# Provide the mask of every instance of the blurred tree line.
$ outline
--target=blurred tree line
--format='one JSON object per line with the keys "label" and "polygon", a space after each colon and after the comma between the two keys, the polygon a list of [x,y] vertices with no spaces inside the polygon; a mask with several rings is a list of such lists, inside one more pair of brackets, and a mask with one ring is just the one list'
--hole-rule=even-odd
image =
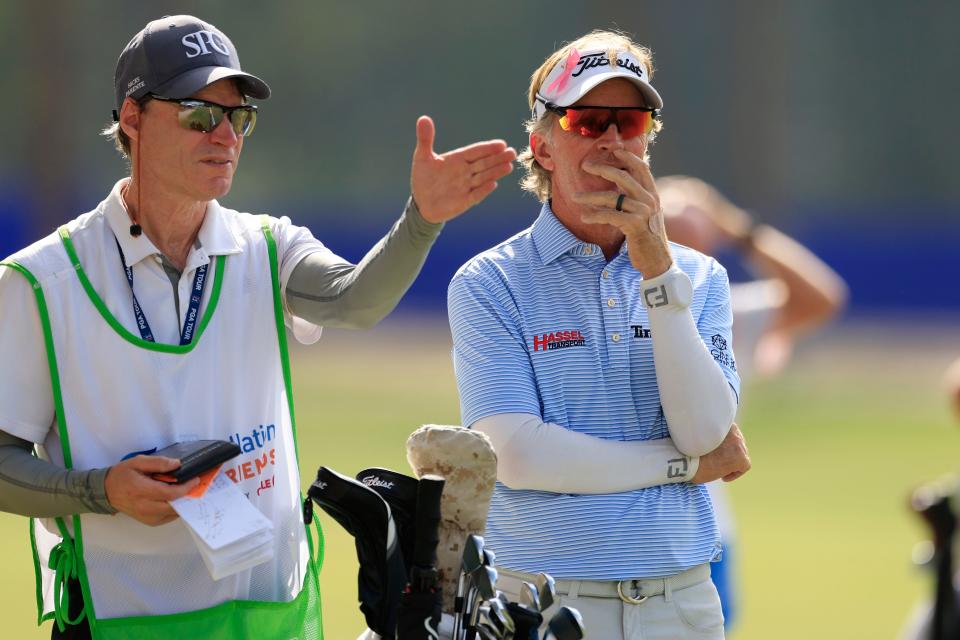
{"label": "blurred tree line", "polygon": [[[906,215],[934,218],[958,211],[960,184],[953,176],[959,129],[952,115],[958,101],[956,24],[960,24],[960,3],[934,0],[905,3],[898,0],[712,1],[594,0],[590,2],[491,0],[481,3],[416,1],[270,2],[204,0],[139,3],[101,0],[1,0],[0,11],[0,82],[5,98],[0,105],[0,220],[28,214],[33,238],[96,204],[127,167],[97,132],[111,120],[113,66],[124,44],[149,20],[164,14],[192,13],[219,26],[235,41],[244,67],[269,82],[275,95],[262,103],[256,134],[247,142],[237,184],[225,203],[257,211],[300,214],[321,222],[378,226],[393,217],[406,197],[415,118],[423,112],[435,117],[441,151],[488,137],[503,137],[519,149],[525,145],[526,91],[530,74],[556,46],[596,27],[620,27],[654,50],[657,71],[654,82],[665,99],[665,129],[653,150],[655,173],[693,173],[713,182],[738,201],[776,221],[810,211],[822,217],[837,209],[855,217],[893,219]],[[489,205],[491,217],[521,216],[524,224],[535,215],[537,206],[508,177]]]}

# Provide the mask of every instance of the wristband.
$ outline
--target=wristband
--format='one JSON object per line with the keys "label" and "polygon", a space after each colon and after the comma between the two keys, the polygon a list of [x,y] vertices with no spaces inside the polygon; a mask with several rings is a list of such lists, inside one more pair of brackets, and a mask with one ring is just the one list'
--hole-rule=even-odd
{"label": "wristband", "polygon": [[688,275],[673,263],[666,272],[652,279],[645,279],[640,282],[641,297],[647,310],[664,308],[685,309],[691,304],[693,289]]}

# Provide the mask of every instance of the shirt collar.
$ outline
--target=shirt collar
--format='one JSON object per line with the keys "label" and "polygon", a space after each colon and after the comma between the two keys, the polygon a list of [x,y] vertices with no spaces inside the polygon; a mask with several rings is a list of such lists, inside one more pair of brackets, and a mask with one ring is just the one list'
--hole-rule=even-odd
{"label": "shirt collar", "polygon": [[206,215],[198,234],[198,239],[208,255],[227,255],[241,253],[241,248],[235,232],[225,212],[216,200],[211,200],[208,204]]}
{"label": "shirt collar", "polygon": [[122,195],[123,188],[130,178],[123,178],[116,183],[105,201],[104,214],[107,221],[122,250],[126,266],[132,266],[147,257],[160,252],[144,233],[134,238],[130,233],[131,219],[128,213]]}
{"label": "shirt collar", "polygon": [[[127,266],[131,266],[152,255],[161,253],[145,234],[135,237],[130,234],[131,219],[122,196],[122,189],[131,178],[124,178],[116,183],[105,202],[104,215],[122,250]],[[211,200],[208,204],[206,214],[197,237],[199,248],[195,248],[188,259],[188,267],[195,262],[204,263],[209,262],[209,256],[241,253],[240,244],[222,208],[216,200]]]}
{"label": "shirt collar", "polygon": [[[532,227],[531,235],[535,246],[544,264],[548,264],[565,254],[589,256],[602,254],[600,247],[595,244],[585,242],[576,237],[563,223],[559,221],[550,206],[550,201],[546,201],[542,206],[540,214]],[[619,251],[620,255],[627,255],[627,243],[623,242]]]}

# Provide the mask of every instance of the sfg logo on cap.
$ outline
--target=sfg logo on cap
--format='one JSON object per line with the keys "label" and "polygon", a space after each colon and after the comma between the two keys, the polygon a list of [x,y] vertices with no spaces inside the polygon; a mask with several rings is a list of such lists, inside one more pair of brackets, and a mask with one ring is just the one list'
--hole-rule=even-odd
{"label": "sfg logo on cap", "polygon": [[224,55],[230,55],[230,52],[222,37],[218,33],[208,30],[201,30],[185,35],[181,40],[182,44],[187,48],[186,58],[194,58],[203,55],[208,55],[212,53],[208,47]]}

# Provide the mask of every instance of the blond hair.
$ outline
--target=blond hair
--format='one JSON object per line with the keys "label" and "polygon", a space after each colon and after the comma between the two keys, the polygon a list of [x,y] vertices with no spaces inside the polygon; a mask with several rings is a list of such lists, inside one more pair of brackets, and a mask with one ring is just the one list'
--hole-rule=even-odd
{"label": "blond hair", "polygon": [[[532,114],[537,95],[544,81],[557,64],[568,57],[571,50],[606,49],[610,62],[615,63],[617,51],[629,51],[647,68],[648,76],[651,80],[654,72],[652,54],[649,49],[635,43],[625,33],[609,30],[595,30],[577,39],[568,43],[550,55],[532,75],[528,92],[528,105]],[[521,181],[521,187],[536,196],[542,203],[551,197],[551,174],[537,162],[531,146],[527,146],[517,158],[527,172]],[[550,140],[553,121],[559,116],[549,111],[539,120],[534,115],[524,123],[527,132]],[[653,141],[657,132],[661,130],[662,124],[658,119],[648,138],[648,143]]]}

